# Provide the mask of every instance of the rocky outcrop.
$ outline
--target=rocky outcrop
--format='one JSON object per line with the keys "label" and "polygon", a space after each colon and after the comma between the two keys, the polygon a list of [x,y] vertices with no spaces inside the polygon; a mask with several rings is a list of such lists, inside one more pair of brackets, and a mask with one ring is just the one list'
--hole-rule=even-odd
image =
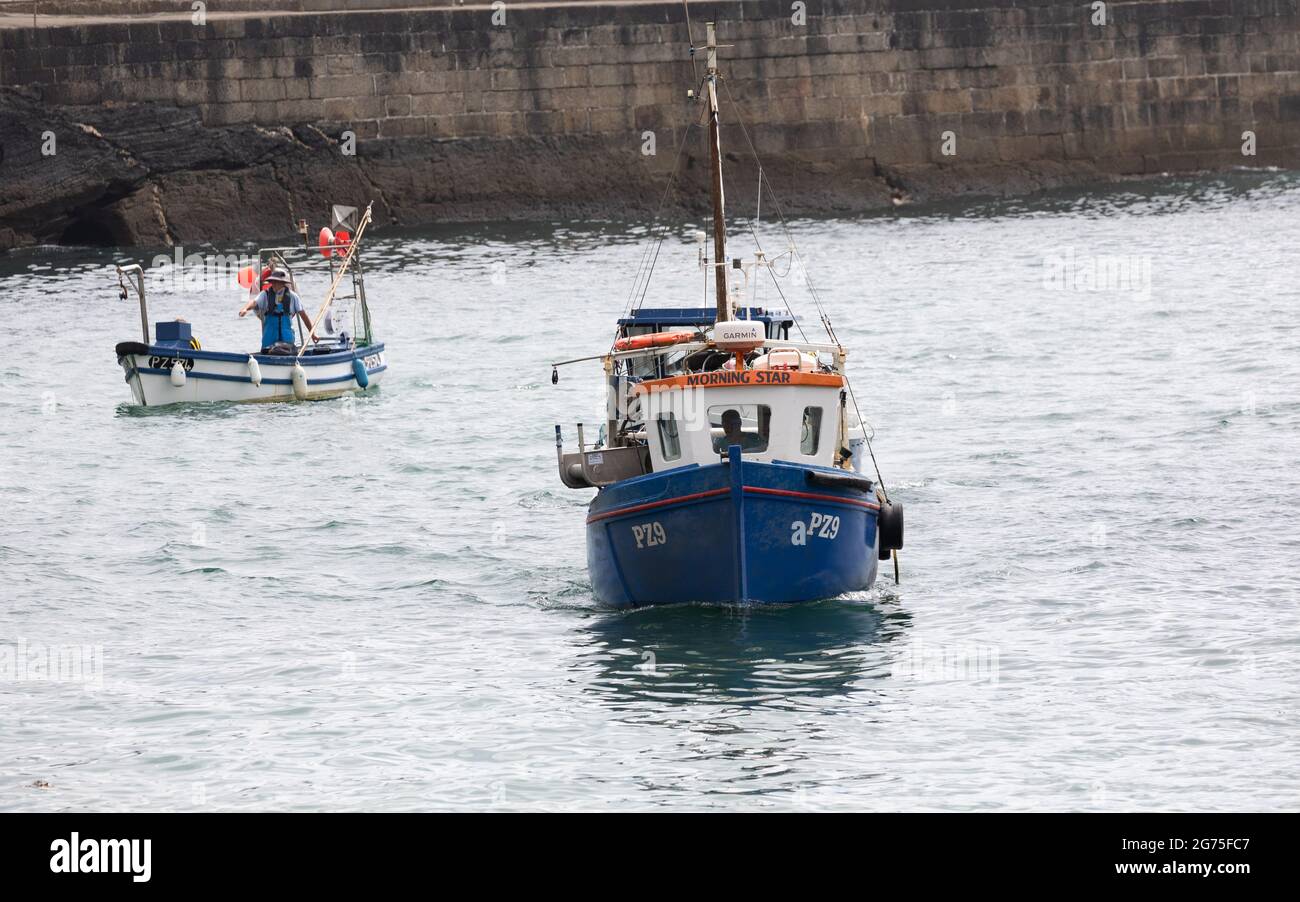
{"label": "rocky outcrop", "polygon": [[[660,171],[617,162],[631,157],[623,141],[600,135],[559,137],[428,139],[396,138],[359,142],[355,156],[345,156],[338,124],[204,126],[197,109],[145,103],[47,108],[24,92],[0,91],[0,133],[5,134],[4,181],[0,198],[0,248],[30,244],[165,245],[232,239],[260,239],[289,235],[299,217],[316,221],[331,203],[374,204],[377,225],[520,219],[649,217],[657,212],[702,213],[708,208],[707,148],[697,130],[674,182],[676,189],[665,198],[666,176]],[[791,200],[792,212],[853,212],[885,205],[898,190],[859,161],[811,166],[777,158],[765,175],[780,185],[804,185]],[[753,203],[758,172],[750,158],[729,152],[728,175],[737,209]],[[54,135],[54,154],[41,154],[44,135]],[[741,141],[739,129],[727,133]]]}
{"label": "rocky outcrop", "polygon": [[[320,172],[326,154],[313,155],[308,141],[323,147],[330,139],[311,126],[271,129],[252,126],[205,127],[196,109],[140,104],[51,108],[19,90],[0,92],[0,133],[3,137],[3,189],[0,193],[0,222],[9,233],[0,233],[0,244],[51,243],[166,245],[247,234],[251,237],[286,234],[293,223],[295,193],[281,181],[280,173],[296,166]],[[365,182],[356,166],[337,165],[331,177],[359,186]]]}

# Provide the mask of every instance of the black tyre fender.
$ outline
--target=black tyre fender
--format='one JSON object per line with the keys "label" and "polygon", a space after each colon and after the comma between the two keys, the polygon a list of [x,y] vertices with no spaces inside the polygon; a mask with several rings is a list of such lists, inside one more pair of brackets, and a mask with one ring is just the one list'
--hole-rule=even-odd
{"label": "black tyre fender", "polygon": [[902,503],[882,503],[878,515],[877,525],[878,533],[878,559],[885,560],[891,558],[891,552],[902,548],[904,539],[904,512]]}

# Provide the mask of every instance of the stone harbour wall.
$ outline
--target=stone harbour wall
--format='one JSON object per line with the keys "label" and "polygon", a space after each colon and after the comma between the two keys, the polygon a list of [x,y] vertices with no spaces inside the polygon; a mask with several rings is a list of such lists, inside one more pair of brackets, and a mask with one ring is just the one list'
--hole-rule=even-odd
{"label": "stone harbour wall", "polygon": [[[707,148],[695,126],[701,109],[685,97],[703,69],[702,53],[692,62],[681,2],[514,4],[351,11],[328,0],[285,0],[223,9],[213,0],[197,25],[186,1],[167,14],[111,16],[111,0],[94,21],[76,19],[76,0],[62,0],[65,17],[47,16],[35,29],[6,17],[0,30],[0,247],[46,242],[148,244],[285,235],[299,215],[317,220],[329,202],[375,203],[380,225],[491,218],[642,217],[655,210],[681,144],[686,153],[673,206],[694,212],[705,202]],[[1103,4],[1039,0],[810,0],[805,2],[691,3],[692,36],[702,45],[706,20],[718,22],[730,199],[751,200],[757,174],[747,152],[751,139],[787,209],[799,213],[852,213],[894,203],[964,194],[1002,194],[1134,174],[1247,166],[1296,166],[1300,158],[1300,14],[1297,0],[1149,0]]]}

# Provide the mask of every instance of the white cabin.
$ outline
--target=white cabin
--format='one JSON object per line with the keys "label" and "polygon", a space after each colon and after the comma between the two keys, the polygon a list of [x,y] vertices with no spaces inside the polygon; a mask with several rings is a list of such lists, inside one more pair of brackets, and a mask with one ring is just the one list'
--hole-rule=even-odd
{"label": "white cabin", "polygon": [[739,444],[746,459],[762,462],[783,461],[831,467],[838,464],[839,450],[844,445],[843,424],[842,377],[837,374],[750,370],[720,371],[644,381],[635,387],[641,398],[651,469],[656,472],[692,464],[715,464],[726,457],[729,444]]}

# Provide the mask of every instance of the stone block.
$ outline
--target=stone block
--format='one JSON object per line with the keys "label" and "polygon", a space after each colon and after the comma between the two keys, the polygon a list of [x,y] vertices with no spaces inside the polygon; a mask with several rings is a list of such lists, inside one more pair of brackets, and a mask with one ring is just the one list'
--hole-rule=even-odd
{"label": "stone block", "polygon": [[374,79],[368,75],[342,75],[338,76],[318,76],[312,79],[310,91],[311,97],[325,99],[355,97],[361,97],[373,94],[374,90]]}

